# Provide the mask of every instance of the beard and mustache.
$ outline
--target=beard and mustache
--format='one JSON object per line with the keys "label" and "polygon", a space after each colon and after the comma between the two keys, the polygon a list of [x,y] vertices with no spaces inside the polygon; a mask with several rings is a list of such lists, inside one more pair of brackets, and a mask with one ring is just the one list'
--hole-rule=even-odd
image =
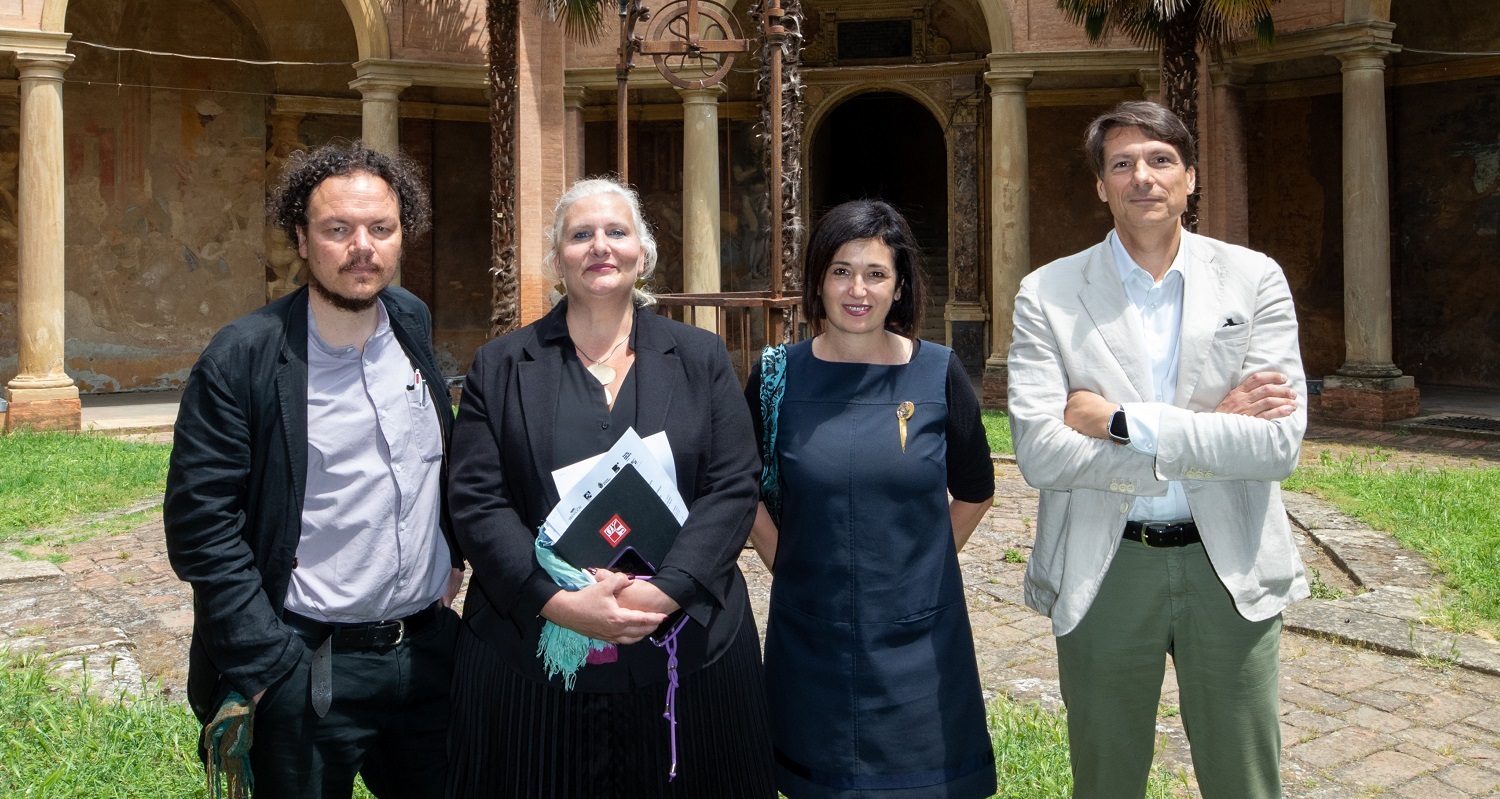
{"label": "beard and mustache", "polygon": [[[368,297],[351,297],[338,293],[321,283],[313,269],[308,269],[308,281],[310,288],[324,300],[337,309],[345,312],[358,313],[372,308],[377,300],[379,291]],[[369,258],[357,258],[349,260],[338,269],[339,273],[358,268],[373,268],[373,260]]]}

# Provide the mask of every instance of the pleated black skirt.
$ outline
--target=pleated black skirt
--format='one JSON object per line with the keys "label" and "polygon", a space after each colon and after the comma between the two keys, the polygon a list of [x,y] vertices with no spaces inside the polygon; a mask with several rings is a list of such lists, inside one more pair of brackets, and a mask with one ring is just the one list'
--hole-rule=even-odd
{"label": "pleated black skirt", "polygon": [[671,759],[670,725],[663,716],[668,684],[663,682],[620,693],[589,693],[563,690],[559,683],[538,683],[516,675],[490,647],[463,625],[457,647],[449,748],[448,799],[509,798],[520,799],[596,799],[650,797],[775,799],[772,754],[758,638],[753,624],[743,624],[732,646],[713,664],[684,676],[677,693],[677,778],[668,782]]}

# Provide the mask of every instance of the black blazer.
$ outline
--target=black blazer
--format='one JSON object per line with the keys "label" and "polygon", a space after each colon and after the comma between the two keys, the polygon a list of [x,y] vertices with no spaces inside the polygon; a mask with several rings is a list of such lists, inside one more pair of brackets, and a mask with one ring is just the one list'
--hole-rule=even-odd
{"label": "black blazer", "polygon": [[[539,682],[546,679],[536,652],[542,624],[538,611],[560,588],[538,564],[533,551],[536,532],[560,498],[550,472],[562,464],[553,463],[555,429],[570,420],[555,418],[567,338],[563,302],[539,321],[480,347],[469,372],[455,425],[449,490],[455,533],[474,570],[463,616],[470,627],[518,673]],[[637,432],[643,437],[665,431],[674,453],[678,485],[690,514],[659,570],[663,587],[693,618],[679,637],[679,668],[686,673],[712,662],[726,649],[743,623],[753,624],[744,580],[736,561],[753,523],[758,497],[759,460],[748,413],[723,342],[717,335],[664,318],[643,307],[636,314],[634,378],[637,392]],[[578,691],[612,691],[666,679],[665,668],[648,656],[655,648],[645,641],[622,649],[620,664],[587,666],[578,672]]]}
{"label": "black blazer", "polygon": [[[179,578],[192,584],[194,593],[194,628],[190,651],[187,697],[201,722],[207,719],[231,687],[250,698],[280,679],[296,665],[306,645],[280,620],[300,532],[307,468],[307,332],[308,290],[304,287],[227,325],[215,335],[188,377],[176,420],[163,509],[168,557]],[[411,293],[393,286],[380,293],[395,337],[426,379],[446,438],[452,426],[451,400],[431,347],[431,319],[427,307]],[[462,556],[444,511],[440,518],[456,567],[462,567]]]}

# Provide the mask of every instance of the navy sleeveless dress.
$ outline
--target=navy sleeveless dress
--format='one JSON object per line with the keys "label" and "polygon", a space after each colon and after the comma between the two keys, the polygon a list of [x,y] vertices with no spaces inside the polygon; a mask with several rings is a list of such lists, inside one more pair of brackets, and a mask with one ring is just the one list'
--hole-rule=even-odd
{"label": "navy sleeveless dress", "polygon": [[[788,348],[784,397],[779,414],[779,443],[784,499],[766,640],[765,661],[779,789],[789,797],[986,797],[995,792],[995,771],[959,566],[952,535],[946,490],[946,378],[951,350],[923,341],[907,365],[887,366],[819,361],[806,341]],[[896,408],[903,402],[914,403],[903,452]]]}

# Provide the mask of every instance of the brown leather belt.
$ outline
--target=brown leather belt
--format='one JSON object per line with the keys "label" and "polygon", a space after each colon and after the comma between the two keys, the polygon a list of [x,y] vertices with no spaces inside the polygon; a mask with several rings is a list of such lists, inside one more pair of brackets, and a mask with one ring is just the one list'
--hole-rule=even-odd
{"label": "brown leather belt", "polygon": [[1139,542],[1150,548],[1171,547],[1179,547],[1202,542],[1197,526],[1194,522],[1172,523],[1128,521],[1124,527],[1123,539]]}

